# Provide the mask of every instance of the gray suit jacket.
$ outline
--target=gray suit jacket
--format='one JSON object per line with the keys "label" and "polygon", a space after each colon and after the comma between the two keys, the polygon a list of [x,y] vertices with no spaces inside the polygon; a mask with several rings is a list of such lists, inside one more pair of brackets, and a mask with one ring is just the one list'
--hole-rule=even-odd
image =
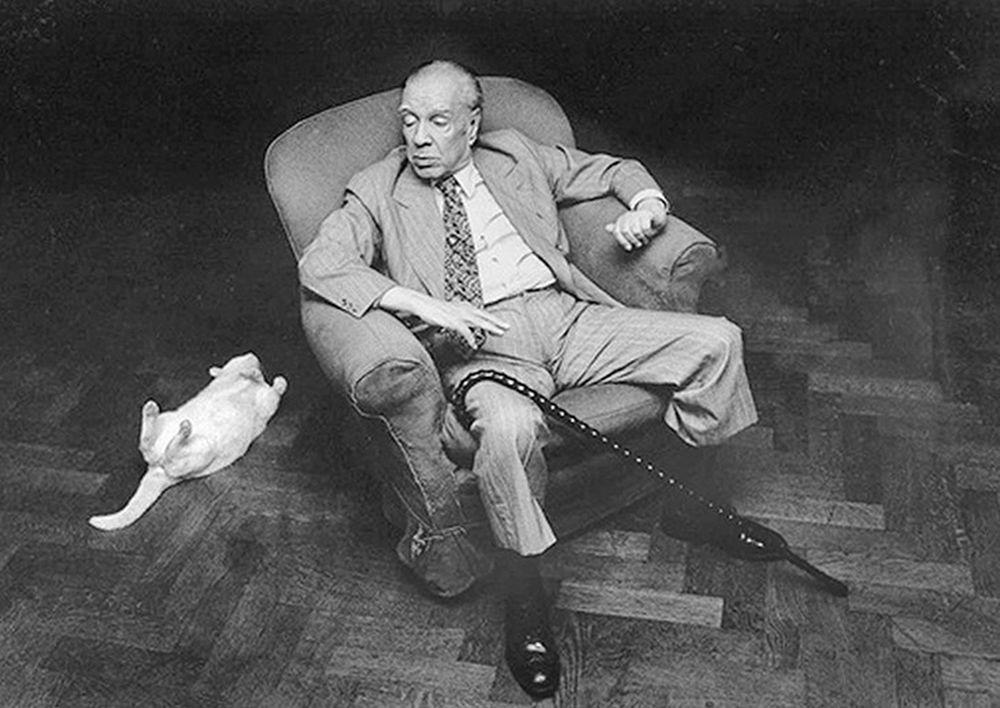
{"label": "gray suit jacket", "polygon": [[[344,311],[360,317],[378,302],[383,293],[396,284],[444,298],[444,226],[434,198],[433,187],[411,170],[401,146],[379,162],[354,176],[348,184],[343,206],[329,215],[320,226],[319,234],[299,259],[299,274],[302,285]],[[570,262],[567,237],[558,218],[558,205],[613,195],[626,204],[641,190],[658,187],[652,177],[638,162],[604,155],[592,155],[568,147],[539,145],[517,131],[505,130],[482,134],[474,149],[473,160],[494,198],[528,246],[551,268],[561,288],[583,299],[612,304],[618,304]]]}

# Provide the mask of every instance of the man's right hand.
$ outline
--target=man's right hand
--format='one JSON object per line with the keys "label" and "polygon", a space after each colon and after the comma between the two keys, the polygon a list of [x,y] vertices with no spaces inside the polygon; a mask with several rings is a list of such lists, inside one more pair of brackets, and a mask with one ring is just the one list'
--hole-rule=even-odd
{"label": "man's right hand", "polygon": [[454,331],[463,337],[471,348],[475,348],[475,338],[471,328],[480,328],[491,334],[499,336],[504,334],[510,325],[506,322],[484,310],[464,301],[447,301],[432,297],[411,289],[396,285],[384,293],[379,302],[380,308],[396,313],[415,316],[426,324]]}

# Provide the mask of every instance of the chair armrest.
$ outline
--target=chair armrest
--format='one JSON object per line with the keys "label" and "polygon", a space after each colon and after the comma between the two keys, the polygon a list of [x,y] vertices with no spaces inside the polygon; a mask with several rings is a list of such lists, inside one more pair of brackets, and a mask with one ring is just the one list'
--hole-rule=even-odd
{"label": "chair armrest", "polygon": [[703,280],[725,267],[719,247],[708,237],[674,215],[670,215],[665,229],[643,248],[632,252],[625,251],[605,229],[605,225],[614,221],[626,208],[617,200],[611,197],[579,203],[563,208],[560,213],[570,244],[571,259],[576,266],[615,299],[633,307],[691,312],[696,311]]}
{"label": "chair armrest", "polygon": [[441,430],[446,407],[440,377],[432,360],[418,340],[396,317],[376,309],[358,319],[305,292],[301,308],[304,331],[323,371],[335,387],[348,398],[359,413],[377,421],[372,470],[396,494],[407,512],[406,529],[396,547],[397,557],[437,594],[446,598],[461,593],[490,570],[491,562],[467,537],[454,464],[446,458],[441,441]]}
{"label": "chair armrest", "polygon": [[338,392],[347,397],[358,412],[369,417],[391,417],[398,414],[409,401],[416,397],[429,397],[429,404],[445,402],[436,368],[424,347],[398,319],[383,311],[374,310],[357,319],[305,291],[302,298],[301,316],[306,337],[324,373]]}

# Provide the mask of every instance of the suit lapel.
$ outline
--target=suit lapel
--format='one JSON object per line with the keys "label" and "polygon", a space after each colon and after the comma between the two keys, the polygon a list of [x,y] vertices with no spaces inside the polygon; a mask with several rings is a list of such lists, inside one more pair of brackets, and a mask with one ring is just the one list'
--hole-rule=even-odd
{"label": "suit lapel", "polygon": [[444,226],[434,198],[433,187],[418,177],[407,165],[402,171],[394,189],[393,197],[405,211],[400,221],[403,250],[414,272],[430,295],[444,298]]}
{"label": "suit lapel", "polygon": [[[572,278],[566,257],[554,247],[554,234],[548,236],[543,230],[556,227],[550,224],[537,206],[539,197],[532,191],[525,169],[509,154],[491,149],[476,148],[474,154],[475,163],[487,186],[506,216],[530,249],[541,258],[561,282],[570,282]],[[433,187],[419,177],[406,165],[401,172],[394,189],[393,198],[405,212],[400,220],[400,234],[403,250],[416,276],[430,295],[444,298],[444,226],[435,201]]]}
{"label": "suit lapel", "polygon": [[562,282],[570,278],[567,260],[554,246],[555,233],[548,238],[543,229],[553,228],[538,207],[538,197],[532,190],[528,176],[512,155],[491,150],[480,150],[475,153],[476,165],[491,193],[516,230],[531,250],[541,258]]}

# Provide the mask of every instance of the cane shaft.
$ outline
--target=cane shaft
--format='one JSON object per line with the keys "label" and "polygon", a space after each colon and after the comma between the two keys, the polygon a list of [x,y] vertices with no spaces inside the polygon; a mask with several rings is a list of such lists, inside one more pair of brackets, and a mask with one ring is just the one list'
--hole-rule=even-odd
{"label": "cane shaft", "polygon": [[848,588],[845,584],[822,571],[791,551],[787,551],[786,557],[789,562],[803,570],[818,580],[834,595],[840,597],[846,597],[848,594]]}
{"label": "cane shaft", "polygon": [[[654,465],[570,413],[546,397],[511,376],[495,370],[479,370],[468,375],[455,388],[452,397],[460,421],[468,428],[472,422],[465,406],[465,397],[472,386],[485,381],[497,383],[524,395],[550,416],[566,424],[585,437],[617,453],[622,457],[663,481],[677,498],[701,515],[701,519],[712,532],[708,541],[725,549],[739,548],[744,558],[753,551],[752,560],[773,560],[786,559],[822,582],[825,588],[837,596],[847,596],[847,586],[823,572],[792,552],[784,538],[772,530],[742,517],[733,511],[700,496]],[[719,541],[718,530],[723,528],[736,543],[723,543]]]}

